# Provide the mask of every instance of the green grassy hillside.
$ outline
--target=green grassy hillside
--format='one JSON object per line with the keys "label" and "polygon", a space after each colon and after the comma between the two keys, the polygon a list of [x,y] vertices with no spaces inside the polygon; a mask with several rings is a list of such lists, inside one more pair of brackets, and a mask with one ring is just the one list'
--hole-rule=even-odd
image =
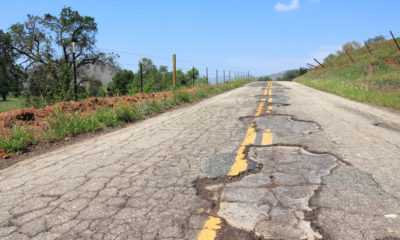
{"label": "green grassy hillside", "polygon": [[[394,108],[400,110],[400,52],[397,48],[393,40],[391,40],[370,46],[373,54],[372,56],[365,46],[357,50],[350,52],[355,62],[354,64],[347,55],[343,53],[325,63],[325,68],[319,67],[294,80],[296,81],[315,88],[329,92],[348,98],[359,101],[381,106]],[[400,37],[396,40],[400,43]]]}

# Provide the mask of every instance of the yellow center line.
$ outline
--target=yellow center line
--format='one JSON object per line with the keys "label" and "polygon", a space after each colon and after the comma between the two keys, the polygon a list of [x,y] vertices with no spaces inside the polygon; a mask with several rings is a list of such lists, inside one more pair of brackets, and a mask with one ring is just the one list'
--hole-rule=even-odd
{"label": "yellow center line", "polygon": [[266,102],[261,102],[259,106],[256,114],[255,115],[256,117],[260,116],[264,107],[265,103]]}
{"label": "yellow center line", "polygon": [[198,240],[211,240],[215,239],[216,235],[216,230],[221,229],[220,223],[221,225],[221,219],[219,218],[213,217],[211,215],[205,223],[202,230],[199,235]]}
{"label": "yellow center line", "polygon": [[263,145],[268,146],[266,145],[271,145],[272,143],[272,136],[271,129],[265,129],[267,130],[263,133],[262,144]]}
{"label": "yellow center line", "polygon": [[269,114],[270,114],[272,110],[272,106],[268,106],[267,109],[266,113]]}
{"label": "yellow center line", "polygon": [[254,126],[253,122],[247,132],[246,136],[241,146],[238,151],[235,161],[231,168],[230,173],[229,171],[228,176],[234,176],[239,175],[239,174],[247,169],[247,161],[245,158],[245,153],[244,153],[246,146],[254,143],[256,138],[256,134]]}
{"label": "yellow center line", "polygon": [[[245,156],[245,151],[247,145],[254,144],[256,137],[255,125],[256,124],[252,123],[247,132],[245,138],[240,147],[237,153],[236,159],[229,172],[227,176],[237,176],[242,172],[246,171],[248,165]],[[209,216],[208,220],[205,223],[200,233],[198,240],[213,240],[216,238],[217,230],[221,228],[220,223],[221,225],[221,218]],[[263,135],[263,145],[272,144],[272,136],[271,132],[268,128],[267,131]],[[257,112],[254,116],[259,116],[263,109],[267,100],[266,98],[263,98],[258,108]],[[267,85],[264,95],[271,95],[272,80]],[[268,102],[272,102],[272,98],[268,98]]]}

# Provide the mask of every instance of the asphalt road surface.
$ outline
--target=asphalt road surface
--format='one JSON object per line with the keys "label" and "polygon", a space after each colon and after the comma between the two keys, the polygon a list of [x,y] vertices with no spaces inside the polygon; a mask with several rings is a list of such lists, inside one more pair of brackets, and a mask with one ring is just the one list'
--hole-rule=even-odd
{"label": "asphalt road surface", "polygon": [[158,116],[117,131],[46,154],[26,160],[0,172],[0,239],[196,239],[201,240],[230,239],[400,239],[400,114],[348,100],[291,82],[254,82],[243,87],[194,104]]}

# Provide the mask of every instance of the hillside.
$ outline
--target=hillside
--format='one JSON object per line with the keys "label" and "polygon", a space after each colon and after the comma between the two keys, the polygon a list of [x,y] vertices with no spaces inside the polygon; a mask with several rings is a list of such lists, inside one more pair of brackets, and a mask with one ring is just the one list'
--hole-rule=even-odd
{"label": "hillside", "polygon": [[[325,68],[319,67],[314,69],[294,80],[312,87],[355,100],[381,106],[394,108],[400,111],[400,52],[397,48],[393,40],[387,41],[370,46],[373,55],[371,55],[366,46],[354,51],[349,52],[354,60],[354,64],[345,52],[324,63]],[[400,37],[396,40],[400,43]]]}

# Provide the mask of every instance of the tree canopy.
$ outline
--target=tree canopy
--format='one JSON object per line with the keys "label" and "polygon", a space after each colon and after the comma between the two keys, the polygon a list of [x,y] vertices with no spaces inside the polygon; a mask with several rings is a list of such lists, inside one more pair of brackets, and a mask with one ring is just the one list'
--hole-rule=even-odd
{"label": "tree canopy", "polygon": [[7,95],[11,92],[15,94],[15,95],[19,95],[22,89],[23,79],[23,74],[19,65],[15,62],[18,56],[14,50],[12,46],[11,38],[9,34],[4,32],[0,29],[0,94],[3,100],[6,101]]}
{"label": "tree canopy", "polygon": [[97,32],[98,32],[97,25],[93,18],[88,16],[81,16],[78,12],[73,10],[69,7],[64,7],[58,16],[54,16],[50,14],[46,14],[42,17],[38,16],[28,15],[27,20],[23,23],[19,23],[15,24],[10,27],[10,36],[13,43],[13,49],[18,53],[24,67],[29,77],[29,97],[40,97],[43,106],[58,100],[69,100],[73,99],[72,88],[71,82],[73,78],[72,63],[73,65],[72,42],[75,42],[77,70],[79,74],[79,69],[83,66],[90,64],[103,64],[114,65],[115,54],[107,54],[97,50],[95,45]]}

